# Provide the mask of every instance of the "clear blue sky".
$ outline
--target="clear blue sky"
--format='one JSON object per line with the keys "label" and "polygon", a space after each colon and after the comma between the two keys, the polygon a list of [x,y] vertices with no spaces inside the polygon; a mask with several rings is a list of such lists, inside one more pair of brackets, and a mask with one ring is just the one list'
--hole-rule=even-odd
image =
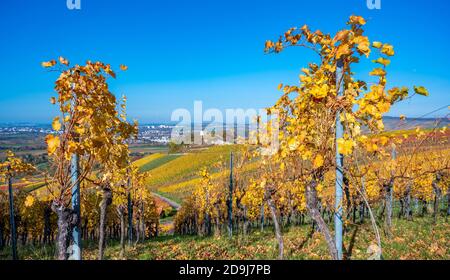
{"label": "clear blue sky", "polygon": [[[367,34],[371,40],[383,40],[395,45],[396,55],[390,67],[390,79],[393,84],[410,86],[417,84],[427,86],[431,97],[418,97],[394,108],[390,115],[418,116],[450,103],[450,51],[450,3],[445,0],[381,0],[381,10],[368,10],[365,0],[295,0],[291,1],[197,0],[184,1],[122,0],[81,0],[82,10],[67,10],[66,0],[1,0],[0,5],[0,122],[26,121],[35,122],[47,122],[57,113],[48,101],[52,93],[56,73],[49,73],[40,66],[40,62],[63,55],[73,63],[82,63],[87,59],[104,61],[118,68],[122,62],[130,67],[111,84],[114,93],[128,95],[129,115],[144,122],[169,120],[172,110],[179,108],[192,109],[194,100],[203,100],[205,108],[263,108],[274,102],[279,94],[276,88],[279,83],[296,83],[299,70],[316,57],[308,50],[292,49],[278,55],[263,55],[264,40],[275,39],[288,28],[305,24],[332,33],[345,26],[346,19],[352,14],[363,15],[367,20]],[[356,69],[359,76],[369,72],[368,64]],[[449,110],[444,110],[430,116],[445,115]]]}

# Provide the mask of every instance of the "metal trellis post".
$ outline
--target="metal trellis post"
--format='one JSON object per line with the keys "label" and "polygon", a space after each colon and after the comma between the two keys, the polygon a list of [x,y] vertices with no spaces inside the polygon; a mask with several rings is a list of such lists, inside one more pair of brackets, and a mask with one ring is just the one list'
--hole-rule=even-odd
{"label": "metal trellis post", "polygon": [[128,182],[128,194],[127,198],[128,208],[128,243],[130,247],[132,245],[133,237],[133,208],[131,196],[131,180],[129,177]]}
{"label": "metal trellis post", "polygon": [[[344,158],[342,154],[339,153],[338,148],[338,144],[337,139],[342,138],[343,136],[343,128],[342,124],[340,120],[340,113],[338,110],[336,118],[336,172],[335,195],[335,214],[334,218],[335,226],[335,243],[337,251],[337,258],[342,261],[343,255],[342,247],[343,241],[343,223],[342,219],[343,215],[343,210],[342,206],[343,198],[344,169],[343,162]],[[343,73],[343,64],[342,60],[338,60],[337,64],[336,73],[336,79],[337,95],[342,97],[344,88]]]}
{"label": "metal trellis post", "polygon": [[81,226],[80,199],[80,185],[79,178],[80,174],[79,169],[79,156],[73,153],[71,161],[72,181],[73,186],[72,189],[72,196],[71,200],[74,213],[77,217],[77,223],[73,228],[72,235],[73,241],[72,254],[71,259],[76,260],[81,260],[81,251],[82,247],[81,240],[81,229],[80,224]]}
{"label": "metal trellis post", "polygon": [[[13,260],[17,260],[18,259],[17,252],[17,247],[16,228],[14,214],[14,204],[13,195],[12,182],[12,178],[9,174],[8,179],[8,186],[9,196],[10,216],[11,237],[12,253]],[[10,167],[8,167],[8,172],[10,169]]]}
{"label": "metal trellis post", "polygon": [[231,151],[230,158],[230,176],[229,189],[228,208],[228,230],[229,236],[231,239],[232,235],[232,210],[233,182],[233,154]]}
{"label": "metal trellis post", "polygon": [[[72,253],[69,259],[76,260],[81,260],[81,252],[82,248],[81,239],[81,224],[80,201],[80,183],[79,179],[80,175],[79,166],[79,154],[73,153],[71,159],[71,179],[72,183],[71,198],[72,209],[77,218],[77,222],[72,231],[72,240],[73,238]],[[74,109],[77,104],[76,96],[77,95],[73,93],[72,105]],[[75,87],[75,83],[72,83],[72,90],[74,93]]]}

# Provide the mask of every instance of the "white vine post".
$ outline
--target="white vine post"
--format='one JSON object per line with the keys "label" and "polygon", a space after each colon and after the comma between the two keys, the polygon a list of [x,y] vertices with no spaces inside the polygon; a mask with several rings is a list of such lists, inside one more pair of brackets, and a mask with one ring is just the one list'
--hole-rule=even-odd
{"label": "white vine post", "polygon": [[[71,180],[73,185],[71,192],[71,198],[72,208],[76,216],[77,220],[76,224],[73,228],[72,234],[73,242],[71,258],[74,260],[81,260],[81,226],[80,228],[81,223],[80,202],[80,183],[79,179],[80,175],[79,166],[79,154],[73,153],[71,159],[71,176],[72,174]],[[73,100],[72,104],[74,109],[76,106],[76,94],[73,95]],[[75,88],[75,84],[72,84],[72,90],[76,89]]]}
{"label": "white vine post", "polygon": [[[343,137],[343,128],[342,124],[340,120],[340,111],[338,111],[336,118],[336,171],[335,194],[335,213],[334,217],[335,227],[335,243],[337,251],[337,256],[339,260],[342,260],[343,256],[342,246],[343,242],[343,223],[342,219],[343,213],[342,205],[343,195],[343,180],[344,176],[343,155],[339,153],[337,138],[338,139]],[[337,95],[342,97],[344,88],[343,73],[343,61],[338,59],[336,70],[336,79]]]}

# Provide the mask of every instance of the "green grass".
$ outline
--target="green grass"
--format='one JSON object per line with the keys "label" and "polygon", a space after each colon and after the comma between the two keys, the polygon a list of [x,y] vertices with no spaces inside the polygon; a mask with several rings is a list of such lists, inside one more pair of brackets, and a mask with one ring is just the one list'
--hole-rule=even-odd
{"label": "green grass", "polygon": [[143,157],[139,159],[134,161],[132,164],[132,165],[137,167],[139,168],[144,165],[152,161],[164,156],[164,154],[159,153],[155,153]]}
{"label": "green grass", "polygon": [[168,147],[166,146],[160,146],[162,145],[157,146],[149,144],[134,144],[130,146],[130,148],[131,152],[136,153],[167,153],[168,151]]}
{"label": "green grass", "polygon": [[[254,229],[252,233],[246,236],[236,235],[231,239],[227,238],[224,231],[222,236],[203,237],[193,236],[162,236],[149,240],[134,247],[127,248],[126,259],[152,260],[157,259],[181,260],[190,259],[196,260],[213,259],[275,259],[277,255],[277,246],[273,231],[270,227],[266,227],[264,232]],[[431,217],[421,218],[417,217],[411,222],[394,218],[393,225],[393,237],[389,238],[383,235],[382,239],[383,259],[450,259],[450,224],[442,216],[434,226]],[[311,231],[311,225],[302,225],[283,229],[283,236],[285,247],[285,258],[294,260],[313,259],[329,259],[327,247],[320,233]],[[372,229],[369,224],[350,226],[344,237],[344,255],[350,259],[365,259],[369,257],[367,249],[375,240]],[[28,246],[24,248],[19,246],[19,253],[22,259],[51,259],[54,254],[53,246],[44,247]],[[117,241],[109,241],[105,254],[105,259],[119,259],[119,246]],[[86,243],[83,258],[88,259],[95,259],[97,254],[97,246],[96,242]],[[6,247],[0,254],[0,259],[7,259],[10,255]]]}
{"label": "green grass", "polygon": [[184,197],[180,197],[178,193],[170,193],[162,192],[158,190],[155,190],[154,193],[156,193],[175,202],[181,205],[183,202]]}
{"label": "green grass", "polygon": [[179,155],[173,155],[169,154],[155,159],[139,167],[139,171],[142,172],[146,172],[154,169],[171,161],[176,159],[181,156]]}
{"label": "green grass", "polygon": [[38,183],[34,183],[26,186],[25,189],[26,192],[32,192],[41,188],[47,185],[46,184],[45,182],[36,182]]}

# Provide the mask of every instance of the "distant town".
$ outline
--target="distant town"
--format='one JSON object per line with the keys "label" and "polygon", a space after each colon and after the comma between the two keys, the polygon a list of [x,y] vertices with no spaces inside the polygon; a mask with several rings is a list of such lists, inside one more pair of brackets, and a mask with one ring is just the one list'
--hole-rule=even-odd
{"label": "distant town", "polygon": [[[50,124],[16,123],[0,123],[0,152],[10,149],[14,151],[43,151],[46,149],[45,138],[48,134],[55,133],[52,129]],[[210,123],[202,126],[199,127],[192,124],[192,131],[188,130],[189,131],[184,137],[190,137],[189,134],[196,135],[200,138],[202,144],[211,145],[219,145],[228,144],[239,137],[235,134],[239,132],[239,136],[246,138],[249,136],[249,131],[255,131],[257,128],[252,125],[224,125],[219,124],[213,125]],[[140,124],[138,136],[132,143],[135,146],[167,146],[172,140],[172,134],[176,135],[183,127],[173,123],[149,123],[147,124]],[[385,130],[405,130],[414,129],[417,127],[428,128],[448,126],[450,123],[449,117],[439,118],[413,118],[404,120],[394,117],[384,117]],[[226,139],[222,139],[222,129],[228,135]]]}
{"label": "distant town", "polygon": [[[20,135],[29,134],[27,135],[44,136],[53,133],[51,126],[47,124],[39,124],[17,123],[15,124],[0,124],[0,140],[6,138],[14,138]],[[144,143],[167,144],[170,140],[171,132],[175,125],[161,124],[146,124],[139,126],[139,131],[138,138],[136,143]]]}

